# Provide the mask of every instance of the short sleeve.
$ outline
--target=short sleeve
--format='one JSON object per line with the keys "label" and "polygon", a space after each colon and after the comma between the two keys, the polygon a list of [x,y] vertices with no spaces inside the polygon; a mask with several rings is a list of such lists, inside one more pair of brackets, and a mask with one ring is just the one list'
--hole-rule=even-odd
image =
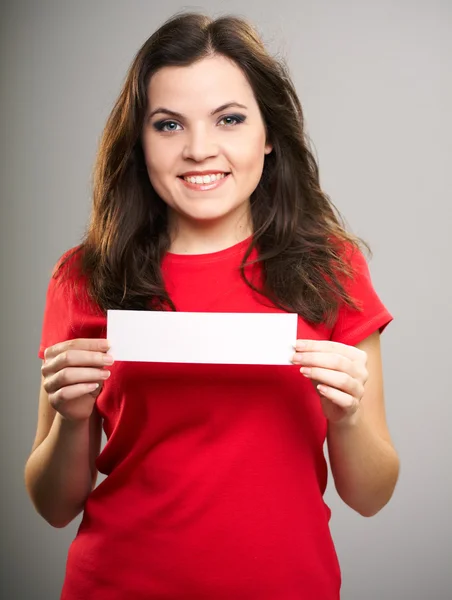
{"label": "short sleeve", "polygon": [[360,310],[343,305],[339,310],[336,322],[332,329],[330,339],[349,345],[355,345],[377,330],[381,333],[393,319],[393,317],[381,300],[373,286],[369,269],[366,259],[360,250],[356,249],[349,253],[349,260],[353,275],[351,279],[347,278],[345,282],[345,288]]}
{"label": "short sleeve", "polygon": [[71,305],[68,282],[62,280],[62,276],[56,275],[58,264],[54,270],[48,285],[42,325],[41,338],[38,355],[43,360],[45,349],[57,343],[70,339],[74,339],[75,335],[72,325]]}

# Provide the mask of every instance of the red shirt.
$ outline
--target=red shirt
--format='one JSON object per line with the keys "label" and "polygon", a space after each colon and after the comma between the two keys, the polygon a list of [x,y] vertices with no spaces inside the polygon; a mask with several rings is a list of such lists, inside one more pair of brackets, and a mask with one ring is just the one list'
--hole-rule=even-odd
{"label": "red shirt", "polygon": [[[340,587],[340,570],[329,528],[330,512],[323,499],[328,476],[323,450],[327,426],[314,386],[293,366],[209,365],[117,362],[97,402],[108,441],[97,459],[97,469],[107,476],[88,497],[79,531],[69,550],[62,600],[338,600]],[[242,281],[238,269],[248,240],[225,250],[207,255],[167,255],[162,266],[166,287],[178,311],[215,312],[281,312],[268,306]],[[342,307],[335,327],[313,326],[298,318],[298,338],[331,339],[353,346],[379,328],[381,332],[392,318],[373,289],[365,258],[357,252],[353,260],[356,275],[348,290],[364,309],[360,312]],[[72,337],[106,337],[106,317],[83,297],[83,278],[79,280],[80,295],[50,280],[39,356],[49,346]],[[249,273],[259,277],[258,266]]]}

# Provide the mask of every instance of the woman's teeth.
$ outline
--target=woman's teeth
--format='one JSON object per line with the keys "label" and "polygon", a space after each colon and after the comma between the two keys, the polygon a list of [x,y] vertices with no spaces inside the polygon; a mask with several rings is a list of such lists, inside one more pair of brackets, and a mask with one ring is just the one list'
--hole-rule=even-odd
{"label": "woman's teeth", "polygon": [[211,183],[224,178],[225,177],[225,173],[219,173],[217,174],[208,175],[200,176],[196,176],[184,177],[184,180],[190,183],[195,184],[206,184]]}

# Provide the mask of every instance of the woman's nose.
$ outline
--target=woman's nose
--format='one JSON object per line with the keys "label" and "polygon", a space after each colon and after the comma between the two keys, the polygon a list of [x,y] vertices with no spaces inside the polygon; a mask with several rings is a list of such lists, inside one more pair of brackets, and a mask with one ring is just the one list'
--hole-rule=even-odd
{"label": "woman's nose", "polygon": [[213,136],[203,129],[201,129],[190,132],[186,139],[186,143],[183,152],[183,158],[193,160],[197,162],[201,162],[218,154],[218,146]]}

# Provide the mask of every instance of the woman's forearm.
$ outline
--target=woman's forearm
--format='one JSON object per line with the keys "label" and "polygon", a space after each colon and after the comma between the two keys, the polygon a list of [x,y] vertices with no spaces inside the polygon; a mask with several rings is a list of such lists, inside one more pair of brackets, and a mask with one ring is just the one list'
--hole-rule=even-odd
{"label": "woman's forearm", "polygon": [[398,478],[399,468],[399,460],[396,452],[391,443],[378,435],[366,420],[365,416],[358,411],[351,422],[343,423],[329,424],[327,440],[329,458],[336,489],[344,502],[363,516],[372,516],[384,507],[392,495]]}
{"label": "woman's forearm", "polygon": [[82,510],[87,497],[92,488],[92,477],[90,468],[89,449],[89,420],[77,423],[65,420],[57,413],[47,438],[33,451],[26,464],[25,471],[25,484],[30,497],[36,509],[42,517],[54,527],[64,527],[74,519]]}

